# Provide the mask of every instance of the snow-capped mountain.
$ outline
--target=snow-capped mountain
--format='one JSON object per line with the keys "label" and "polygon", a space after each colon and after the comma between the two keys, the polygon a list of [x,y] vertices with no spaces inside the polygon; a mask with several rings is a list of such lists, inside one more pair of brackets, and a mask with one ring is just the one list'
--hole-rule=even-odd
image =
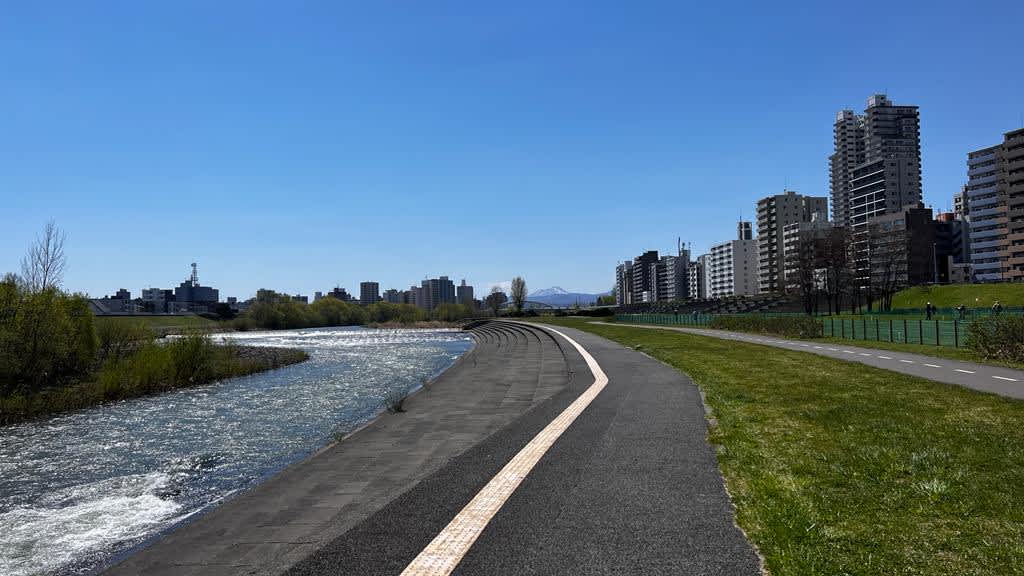
{"label": "snow-capped mountain", "polygon": [[599,294],[569,292],[558,286],[537,290],[529,294],[527,298],[528,301],[538,302],[557,307],[568,307],[577,304],[581,306],[589,306],[595,303]]}
{"label": "snow-capped mountain", "polygon": [[537,297],[543,297],[561,295],[569,294],[569,292],[558,286],[542,289],[529,294],[529,298],[533,299]]}

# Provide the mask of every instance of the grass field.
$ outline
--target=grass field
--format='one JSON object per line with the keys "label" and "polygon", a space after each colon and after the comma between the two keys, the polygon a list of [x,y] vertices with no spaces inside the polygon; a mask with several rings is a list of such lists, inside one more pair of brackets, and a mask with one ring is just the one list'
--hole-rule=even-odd
{"label": "grass field", "polygon": [[159,334],[163,334],[192,329],[216,328],[218,324],[216,321],[193,315],[186,316],[170,315],[165,316],[161,315],[141,315],[137,316],[97,316],[95,320],[97,324],[103,323],[134,324],[142,324]]}
{"label": "grass field", "polygon": [[716,421],[708,438],[718,448],[720,466],[736,508],[738,522],[761,552],[772,575],[937,575],[1024,574],[1024,402],[810,354],[761,346],[673,332],[587,322],[591,319],[547,318],[543,321],[589,331],[645,352],[688,374],[703,390]]}
{"label": "grass field", "polygon": [[971,308],[990,308],[997,299],[1005,307],[1024,307],[1024,284],[1002,283],[998,284],[972,284],[912,287],[901,291],[893,296],[893,309],[918,308],[923,309],[928,301],[940,308],[954,308],[961,305]]}

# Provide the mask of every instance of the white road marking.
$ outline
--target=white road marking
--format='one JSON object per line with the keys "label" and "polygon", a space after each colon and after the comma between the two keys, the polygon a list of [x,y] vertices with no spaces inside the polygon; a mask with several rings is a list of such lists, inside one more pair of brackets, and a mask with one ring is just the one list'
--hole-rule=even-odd
{"label": "white road marking", "polygon": [[844,353],[853,354],[855,354],[855,352],[850,350],[843,350]]}
{"label": "white road marking", "polygon": [[909,363],[913,364],[915,362],[911,360],[901,359],[898,361],[905,363]]}
{"label": "white road marking", "polygon": [[871,354],[867,353],[859,353],[859,355],[864,356],[871,356]]}
{"label": "white road marking", "polygon": [[838,351],[838,349],[829,347],[828,350],[833,351]]}
{"label": "white road marking", "polygon": [[941,365],[937,365],[928,363],[924,363],[925,366],[936,368],[941,368]]}
{"label": "white road marking", "polygon": [[823,348],[820,346],[813,346],[814,349],[819,349],[819,350]]}
{"label": "white road marking", "polygon": [[594,383],[538,434],[518,453],[511,459],[402,572],[402,576],[446,576],[452,572],[494,516],[551,446],[598,395],[608,383],[607,377],[597,362],[581,345],[558,330],[545,327],[568,341],[581,354],[594,376]]}
{"label": "white road marking", "polygon": [[808,347],[811,345],[805,344],[800,344],[800,346],[804,347]]}
{"label": "white road marking", "polygon": [[953,369],[958,372],[970,374],[974,374],[975,372],[973,371],[961,369]]}
{"label": "white road marking", "polygon": [[878,355],[877,357],[881,359],[891,360],[893,358],[886,356]]}
{"label": "white road marking", "polygon": [[1015,382],[1019,380],[1016,380],[1018,379],[992,375],[992,378],[1008,381],[1012,381]]}

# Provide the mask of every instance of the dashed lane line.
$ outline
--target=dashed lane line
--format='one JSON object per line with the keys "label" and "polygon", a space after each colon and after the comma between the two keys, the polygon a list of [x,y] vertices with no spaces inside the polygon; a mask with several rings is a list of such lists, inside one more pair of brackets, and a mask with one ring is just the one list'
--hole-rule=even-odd
{"label": "dashed lane line", "polygon": [[1008,381],[1012,381],[1014,382],[1018,381],[1017,379],[1013,378],[999,376],[993,375],[992,378]]}
{"label": "dashed lane line", "polygon": [[881,359],[891,360],[893,358],[886,356],[878,355],[877,357]]}
{"label": "dashed lane line", "polygon": [[941,365],[937,365],[928,363],[924,363],[924,366],[935,368],[941,368]]}
{"label": "dashed lane line", "polygon": [[491,520],[543,456],[555,442],[607,385],[608,379],[598,363],[581,345],[563,333],[552,328],[545,328],[559,335],[571,344],[584,358],[594,377],[594,382],[558,416],[551,422],[508,462],[402,572],[402,576],[447,576],[453,571]]}
{"label": "dashed lane line", "polygon": [[953,369],[958,372],[970,374],[974,374],[975,372],[976,371],[972,371],[963,369]]}

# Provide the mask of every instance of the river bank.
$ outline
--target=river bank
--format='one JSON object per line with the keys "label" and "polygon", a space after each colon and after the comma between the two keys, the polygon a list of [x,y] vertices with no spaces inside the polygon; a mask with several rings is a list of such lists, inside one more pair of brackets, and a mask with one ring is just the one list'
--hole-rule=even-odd
{"label": "river bank", "polygon": [[166,530],[207,514],[331,443],[337,437],[358,429],[381,414],[385,399],[395,391],[411,391],[447,369],[474,346],[470,335],[454,330],[374,330],[352,327],[225,334],[237,347],[303,349],[310,355],[309,360],[279,371],[264,372],[78,410],[6,427],[0,435],[0,575],[23,576],[44,573],[54,575],[90,573]]}
{"label": "river bank", "polygon": [[17,394],[0,397],[0,426],[4,426],[50,416],[63,412],[159,393],[190,386],[196,386],[220,380],[272,370],[305,361],[310,357],[305,351],[298,349],[211,344],[211,352],[206,360],[207,366],[184,377],[172,366],[163,369],[153,365],[159,363],[151,358],[129,358],[126,362],[146,363],[146,366],[124,365],[114,375],[104,371],[97,371],[91,380],[28,394]]}

